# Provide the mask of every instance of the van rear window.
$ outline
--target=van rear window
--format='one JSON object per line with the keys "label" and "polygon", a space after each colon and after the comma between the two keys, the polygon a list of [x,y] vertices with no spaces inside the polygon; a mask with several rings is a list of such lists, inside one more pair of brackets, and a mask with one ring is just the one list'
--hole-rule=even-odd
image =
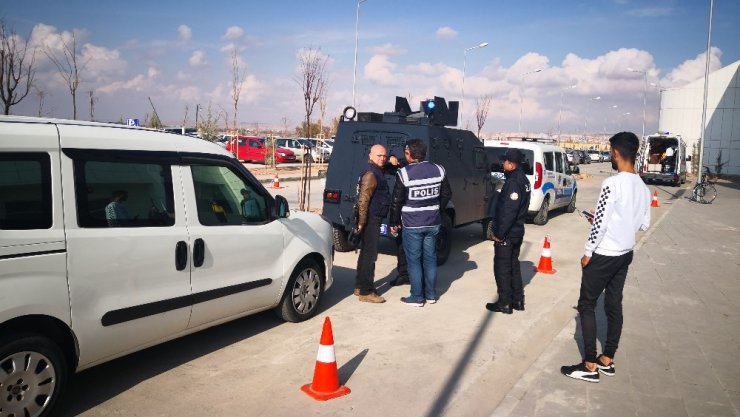
{"label": "van rear window", "polygon": [[52,196],[51,189],[50,156],[45,153],[2,153],[0,157],[0,230],[20,230],[49,229],[52,225]]}
{"label": "van rear window", "polygon": [[514,147],[485,147],[485,149],[491,169],[490,167],[491,172],[503,172],[503,168],[499,157],[504,155],[509,149],[518,149],[524,156],[524,161],[522,165],[522,170],[528,175],[533,175],[532,161],[534,160],[534,152],[529,149],[522,149]]}

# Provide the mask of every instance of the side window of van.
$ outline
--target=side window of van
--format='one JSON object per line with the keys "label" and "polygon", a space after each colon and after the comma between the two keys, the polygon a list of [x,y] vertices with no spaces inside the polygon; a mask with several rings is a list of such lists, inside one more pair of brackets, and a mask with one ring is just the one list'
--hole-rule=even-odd
{"label": "side window of van", "polygon": [[49,229],[52,225],[52,196],[51,189],[50,156],[45,153],[2,153],[0,157],[0,230],[18,230]]}
{"label": "side window of van", "polygon": [[553,152],[544,152],[543,155],[544,155],[545,169],[545,170],[550,171],[554,171],[555,169]]}
{"label": "side window of van", "polygon": [[85,228],[144,227],[162,227],[173,226],[175,221],[174,201],[171,168],[169,164],[130,162],[118,162],[87,160],[75,160],[74,167],[78,222],[79,226]]}
{"label": "side window of van", "polygon": [[556,171],[560,173],[564,173],[563,154],[560,152],[556,152],[555,155],[555,161]]}
{"label": "side window of van", "polygon": [[227,167],[206,165],[192,165],[191,169],[195,190],[198,217],[201,224],[207,226],[236,225],[255,223],[262,223],[268,220],[266,199],[252,186]]}

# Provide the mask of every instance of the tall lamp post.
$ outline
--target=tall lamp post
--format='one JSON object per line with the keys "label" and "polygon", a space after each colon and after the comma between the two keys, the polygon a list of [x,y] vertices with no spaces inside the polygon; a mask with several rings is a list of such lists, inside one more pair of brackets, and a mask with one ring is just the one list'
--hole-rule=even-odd
{"label": "tall lamp post", "polygon": [[518,131],[521,132],[521,126],[523,107],[523,94],[522,89],[524,81],[526,75],[528,75],[541,72],[543,70],[541,69],[537,69],[532,71],[526,72],[521,74],[521,82],[519,87],[520,95],[520,111],[518,127]]}
{"label": "tall lamp post", "polygon": [[629,112],[625,112],[620,115],[618,122],[618,130],[621,131],[622,129],[622,119],[624,116],[628,116],[632,114]]}
{"label": "tall lamp post", "polygon": [[484,48],[488,46],[488,42],[484,42],[475,46],[464,49],[464,61],[462,77],[461,92],[460,116],[462,122],[464,103],[464,97],[465,99],[464,88],[465,76],[466,70],[467,52],[474,49]]}
{"label": "tall lamp post", "polygon": [[[587,124],[589,113],[589,109],[590,111],[591,104],[589,104],[586,109],[585,119],[584,120],[584,130],[583,134],[584,136],[584,140],[586,139],[587,131]],[[602,97],[599,96],[588,99],[591,101],[597,101],[601,99],[601,98]]]}
{"label": "tall lamp post", "polygon": [[359,37],[358,39],[359,31],[359,18],[360,4],[368,0],[357,0],[356,7],[356,21],[355,42],[354,59],[353,74],[352,97],[352,106],[356,108],[356,102],[355,98],[356,90],[356,73],[357,67],[358,47]]}
{"label": "tall lamp post", "polygon": [[646,101],[647,79],[647,71],[638,70],[630,67],[626,69],[631,72],[639,73],[643,74],[644,78],[643,97],[643,111],[642,134],[642,138],[646,137],[645,136],[645,130],[646,108]]}
{"label": "tall lamp post", "polygon": [[561,95],[560,106],[558,122],[558,144],[560,140],[561,130],[561,124],[562,112],[564,100],[564,94],[565,90],[571,89],[576,87],[577,85],[578,84],[574,84],[562,89],[561,90]]}

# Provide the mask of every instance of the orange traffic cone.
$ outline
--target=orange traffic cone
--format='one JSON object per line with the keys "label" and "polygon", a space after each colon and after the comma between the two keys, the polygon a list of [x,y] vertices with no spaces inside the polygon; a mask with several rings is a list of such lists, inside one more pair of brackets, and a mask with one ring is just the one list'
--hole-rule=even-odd
{"label": "orange traffic cone", "polygon": [[314,375],[312,383],[302,386],[301,390],[318,401],[324,401],[345,395],[350,393],[350,389],[345,386],[340,386],[334,348],[333,334],[330,320],[327,316],[324,322],[316,363]]}
{"label": "orange traffic cone", "polygon": [[651,207],[657,208],[658,207],[659,207],[657,190],[656,192],[655,190],[652,198]]}
{"label": "orange traffic cone", "polygon": [[553,274],[557,271],[552,267],[551,251],[550,246],[550,237],[545,235],[542,254],[538,266],[534,269],[538,272],[546,274]]}
{"label": "orange traffic cone", "polygon": [[274,177],[273,186],[273,188],[278,189],[280,188],[279,178],[277,172]]}

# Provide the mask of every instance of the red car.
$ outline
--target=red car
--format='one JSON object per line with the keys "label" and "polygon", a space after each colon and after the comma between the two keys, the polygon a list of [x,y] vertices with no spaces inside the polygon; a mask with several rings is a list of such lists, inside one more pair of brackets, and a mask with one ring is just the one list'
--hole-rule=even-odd
{"label": "red car", "polygon": [[[263,138],[248,136],[229,137],[226,143],[226,149],[236,155],[238,160],[245,162],[248,161],[253,162],[264,163],[266,156],[270,150],[266,146]],[[293,151],[280,147],[276,147],[274,152],[276,163],[296,162],[296,157]]]}

